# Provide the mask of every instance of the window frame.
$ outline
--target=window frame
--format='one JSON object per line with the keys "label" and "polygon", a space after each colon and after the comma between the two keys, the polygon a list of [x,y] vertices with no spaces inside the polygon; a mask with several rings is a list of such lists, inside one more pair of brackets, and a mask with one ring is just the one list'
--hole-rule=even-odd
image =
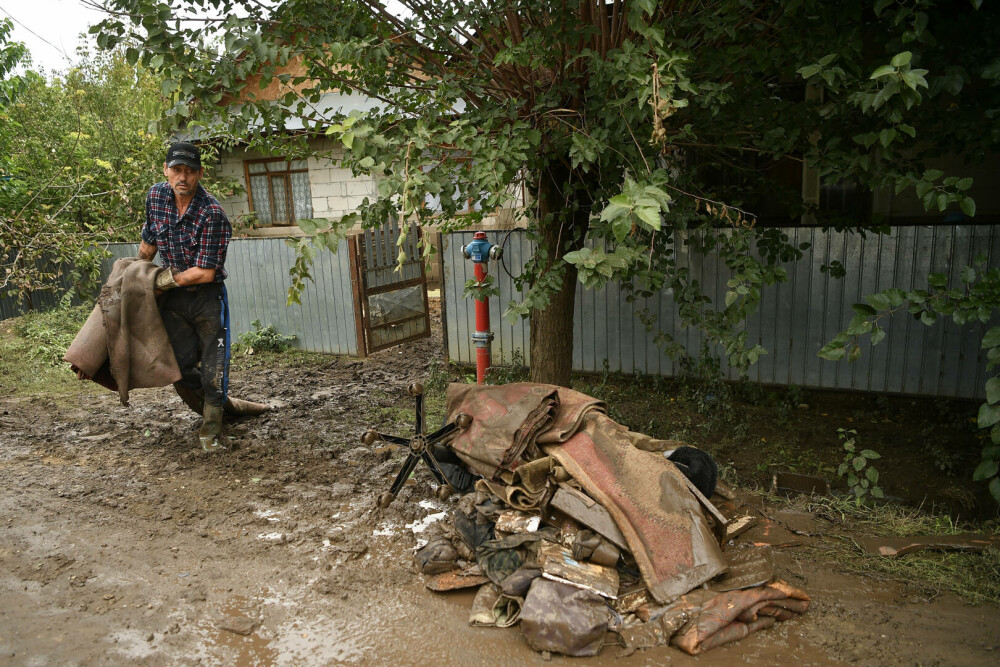
{"label": "window frame", "polygon": [[[251,176],[266,176],[271,219],[271,223],[261,224],[268,227],[296,227],[295,204],[291,180],[292,173],[309,173],[308,163],[302,168],[293,169],[291,165],[292,159],[278,157],[244,160],[244,172],[248,198],[249,213],[256,213],[257,209],[254,201]],[[276,223],[275,208],[272,179],[277,176],[283,176],[285,186],[287,194],[286,209],[287,223]],[[272,171],[268,163],[283,161],[285,165],[285,169],[281,171]],[[250,168],[251,164],[264,164],[264,171],[251,173]],[[312,202],[310,202],[310,210],[312,207]]]}

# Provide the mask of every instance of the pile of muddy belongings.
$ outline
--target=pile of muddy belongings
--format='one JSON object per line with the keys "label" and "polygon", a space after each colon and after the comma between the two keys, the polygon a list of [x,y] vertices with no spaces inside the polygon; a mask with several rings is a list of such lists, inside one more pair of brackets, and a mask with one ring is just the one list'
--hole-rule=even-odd
{"label": "pile of muddy belongings", "polygon": [[532,650],[579,656],[595,656],[610,639],[631,650],[669,644],[695,655],[804,613],[810,601],[805,593],[773,577],[771,554],[758,548],[722,551],[719,540],[726,541],[726,520],[698,488],[662,452],[679,445],[632,432],[609,418],[602,402],[567,388],[527,383],[496,386],[450,385],[447,396],[448,421],[463,412],[474,417],[471,425],[448,444],[478,481],[415,556],[431,590],[444,591],[479,586],[469,620],[474,625],[506,627],[518,624]]}

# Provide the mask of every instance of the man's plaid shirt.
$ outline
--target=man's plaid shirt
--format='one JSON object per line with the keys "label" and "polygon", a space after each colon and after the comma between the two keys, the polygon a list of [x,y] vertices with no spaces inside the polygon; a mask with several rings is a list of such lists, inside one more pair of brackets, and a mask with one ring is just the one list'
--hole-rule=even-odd
{"label": "man's plaid shirt", "polygon": [[199,184],[195,194],[183,217],[179,220],[173,191],[168,182],[161,182],[151,188],[146,199],[146,220],[141,232],[141,238],[145,243],[156,246],[164,265],[180,272],[194,266],[216,270],[215,282],[222,282],[226,275],[223,267],[232,230],[229,220],[217,200]]}

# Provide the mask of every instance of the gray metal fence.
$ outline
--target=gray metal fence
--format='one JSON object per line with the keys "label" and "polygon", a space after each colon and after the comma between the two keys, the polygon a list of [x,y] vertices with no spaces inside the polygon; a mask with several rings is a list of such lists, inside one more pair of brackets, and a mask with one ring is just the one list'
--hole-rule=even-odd
{"label": "gray metal fence", "polygon": [[[315,283],[309,283],[302,296],[302,305],[285,306],[289,281],[288,272],[294,262],[294,250],[286,245],[283,238],[237,239],[230,243],[226,262],[227,280],[233,340],[240,334],[253,329],[252,323],[258,319],[264,327],[272,325],[282,333],[297,336],[292,346],[311,351],[358,355],[357,339],[347,242],[341,243],[336,254],[325,251],[318,253],[311,271]],[[112,256],[102,262],[101,282],[110,274],[111,265],[119,258],[137,256],[138,244],[122,244],[107,245]],[[22,314],[23,310],[14,300],[0,301],[0,319]],[[37,298],[35,306],[41,309],[55,306],[59,300],[58,292],[45,294]]]}
{"label": "gray metal fence", "polygon": [[[944,273],[957,285],[960,268],[985,253],[990,266],[1000,265],[1000,226],[893,227],[891,235],[862,237],[812,228],[785,229],[793,244],[811,244],[801,261],[787,264],[789,281],[764,289],[759,310],[746,324],[749,342],[762,344],[769,352],[749,371],[749,379],[767,384],[877,391],[919,395],[982,398],[987,362],[979,347],[982,325],[959,326],[944,320],[929,328],[901,314],[886,323],[887,340],[866,350],[856,364],[826,362],[815,355],[819,348],[845,327],[852,315],[851,306],[867,294],[891,287],[909,289],[925,287],[928,273]],[[234,337],[251,329],[254,319],[297,337],[294,345],[305,350],[354,355],[358,353],[347,243],[342,243],[337,253],[319,252],[301,306],[284,306],[294,252],[280,239],[241,239],[232,241],[226,261]],[[612,283],[597,291],[578,289],[574,333],[574,369],[672,375],[679,369],[654,343],[654,337],[635,314],[646,308],[661,328],[694,355],[700,350],[701,335],[680,323],[669,291],[630,304],[619,285]],[[471,241],[471,231],[446,235],[442,243],[444,309],[449,358],[460,363],[474,363],[475,354],[470,337],[474,327],[473,301],[461,297],[465,282],[472,278],[473,265],[461,255],[461,245]],[[530,363],[528,321],[509,322],[501,315],[509,301],[520,297],[505,269],[490,265],[502,295],[490,300],[494,360],[510,360],[516,351]],[[715,259],[682,251],[679,260],[688,265],[714,303],[723,303],[728,275]],[[515,231],[506,237],[504,263],[510,273],[517,275],[534,250],[522,231]],[[136,255],[137,244],[111,244],[111,258],[103,262],[103,280],[115,258]],[[836,280],[819,268],[835,260],[845,265],[846,277]],[[0,299],[0,319],[22,313],[15,301]],[[58,295],[44,295],[35,301],[38,308],[56,305]],[[507,232],[498,232],[491,240],[500,242]]]}
{"label": "gray metal fence", "polygon": [[[1000,226],[954,226],[894,227],[889,235],[867,237],[813,228],[783,229],[793,244],[810,244],[801,261],[786,264],[789,281],[763,290],[760,308],[745,324],[750,344],[759,343],[769,352],[749,371],[749,378],[760,383],[937,396],[983,398],[987,362],[979,347],[984,326],[976,324],[959,327],[947,319],[928,327],[901,313],[885,322],[886,339],[876,347],[866,346],[862,357],[857,363],[823,361],[816,352],[845,326],[853,314],[851,305],[871,293],[893,287],[906,290],[926,287],[928,273],[946,273],[952,285],[960,284],[958,272],[980,254],[987,255],[989,266],[1000,265]],[[577,289],[574,331],[574,370],[674,375],[679,369],[654,343],[655,332],[648,333],[636,314],[646,308],[656,319],[658,329],[669,334],[691,354],[698,355],[702,340],[698,331],[681,325],[669,290],[629,304],[619,284],[610,283],[600,290]],[[474,329],[473,301],[461,297],[465,282],[473,277],[473,264],[462,256],[461,246],[471,241],[472,231],[446,235],[443,240],[443,292],[449,359],[461,363],[474,363],[476,352],[469,336]],[[497,280],[501,296],[490,300],[491,322],[496,336],[492,349],[494,360],[510,360],[515,350],[530,362],[528,322],[520,319],[513,324],[500,317],[510,300],[519,296],[505,268],[490,263],[490,272]],[[688,266],[714,304],[724,303],[729,273],[717,260],[680,249],[678,262]],[[491,234],[492,242],[504,241],[506,269],[516,276],[534,250],[523,232]],[[846,277],[835,279],[819,268],[834,261],[844,264]],[[736,371],[726,370],[731,380],[739,377]]]}

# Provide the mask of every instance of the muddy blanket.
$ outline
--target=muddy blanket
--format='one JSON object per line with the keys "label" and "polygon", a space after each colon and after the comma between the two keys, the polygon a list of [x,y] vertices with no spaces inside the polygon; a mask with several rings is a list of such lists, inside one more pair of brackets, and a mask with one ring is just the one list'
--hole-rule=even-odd
{"label": "muddy blanket", "polygon": [[707,523],[697,500],[691,493],[681,472],[660,454],[637,449],[630,438],[631,432],[605,415],[594,411],[585,417],[578,432],[561,444],[544,446],[544,451],[557,460],[588,494],[608,510],[626,539],[649,591],[657,602],[666,603],[708,581],[726,569],[727,565]]}
{"label": "muddy blanket", "polygon": [[181,375],[158,309],[154,289],[156,275],[164,269],[147,261],[134,258],[124,258],[115,262],[110,277],[102,289],[95,308],[67,351],[63,359],[95,381],[117,392],[123,405],[128,405],[130,389],[165,386],[180,379]]}
{"label": "muddy blanket", "polygon": [[626,645],[639,647],[668,642],[692,655],[697,655],[724,644],[741,639],[753,633],[805,613],[811,600],[804,592],[778,579],[766,585],[743,590],[716,593],[708,590],[700,590],[681,597],[669,606],[651,610],[647,624],[624,629],[620,633]]}
{"label": "muddy blanket", "polygon": [[[102,289],[94,309],[68,349],[64,357],[74,371],[82,371],[87,378],[118,393],[123,405],[128,405],[129,391],[136,388],[161,387],[172,383],[181,399],[198,414],[202,413],[204,395],[201,389],[191,389],[177,383],[181,376],[170,341],[163,324],[154,293],[155,277],[162,268],[147,261],[134,258],[123,258],[115,262],[108,280]],[[270,406],[227,396],[224,408],[227,414],[237,416],[255,416],[270,410]]]}
{"label": "muddy blanket", "polygon": [[488,479],[512,483],[515,471],[527,461],[545,455],[552,456],[589,494],[609,511],[625,538],[654,600],[664,605],[726,570],[726,564],[699,506],[678,469],[660,454],[636,449],[633,440],[642,434],[634,434],[605,415],[602,402],[572,390],[548,385],[519,383],[500,386],[450,385],[448,391],[448,421],[463,412],[473,417],[472,425],[449,444],[472,469]]}
{"label": "muddy blanket", "polygon": [[515,383],[497,386],[482,386],[454,383],[447,388],[447,413],[451,422],[461,412],[475,417],[471,426],[451,441],[450,446],[471,470],[489,480],[509,484],[513,479],[513,471],[523,463],[542,457],[538,445],[559,441],[576,431],[583,416],[592,410],[604,411],[604,404],[598,400],[566,388],[534,383]]}

